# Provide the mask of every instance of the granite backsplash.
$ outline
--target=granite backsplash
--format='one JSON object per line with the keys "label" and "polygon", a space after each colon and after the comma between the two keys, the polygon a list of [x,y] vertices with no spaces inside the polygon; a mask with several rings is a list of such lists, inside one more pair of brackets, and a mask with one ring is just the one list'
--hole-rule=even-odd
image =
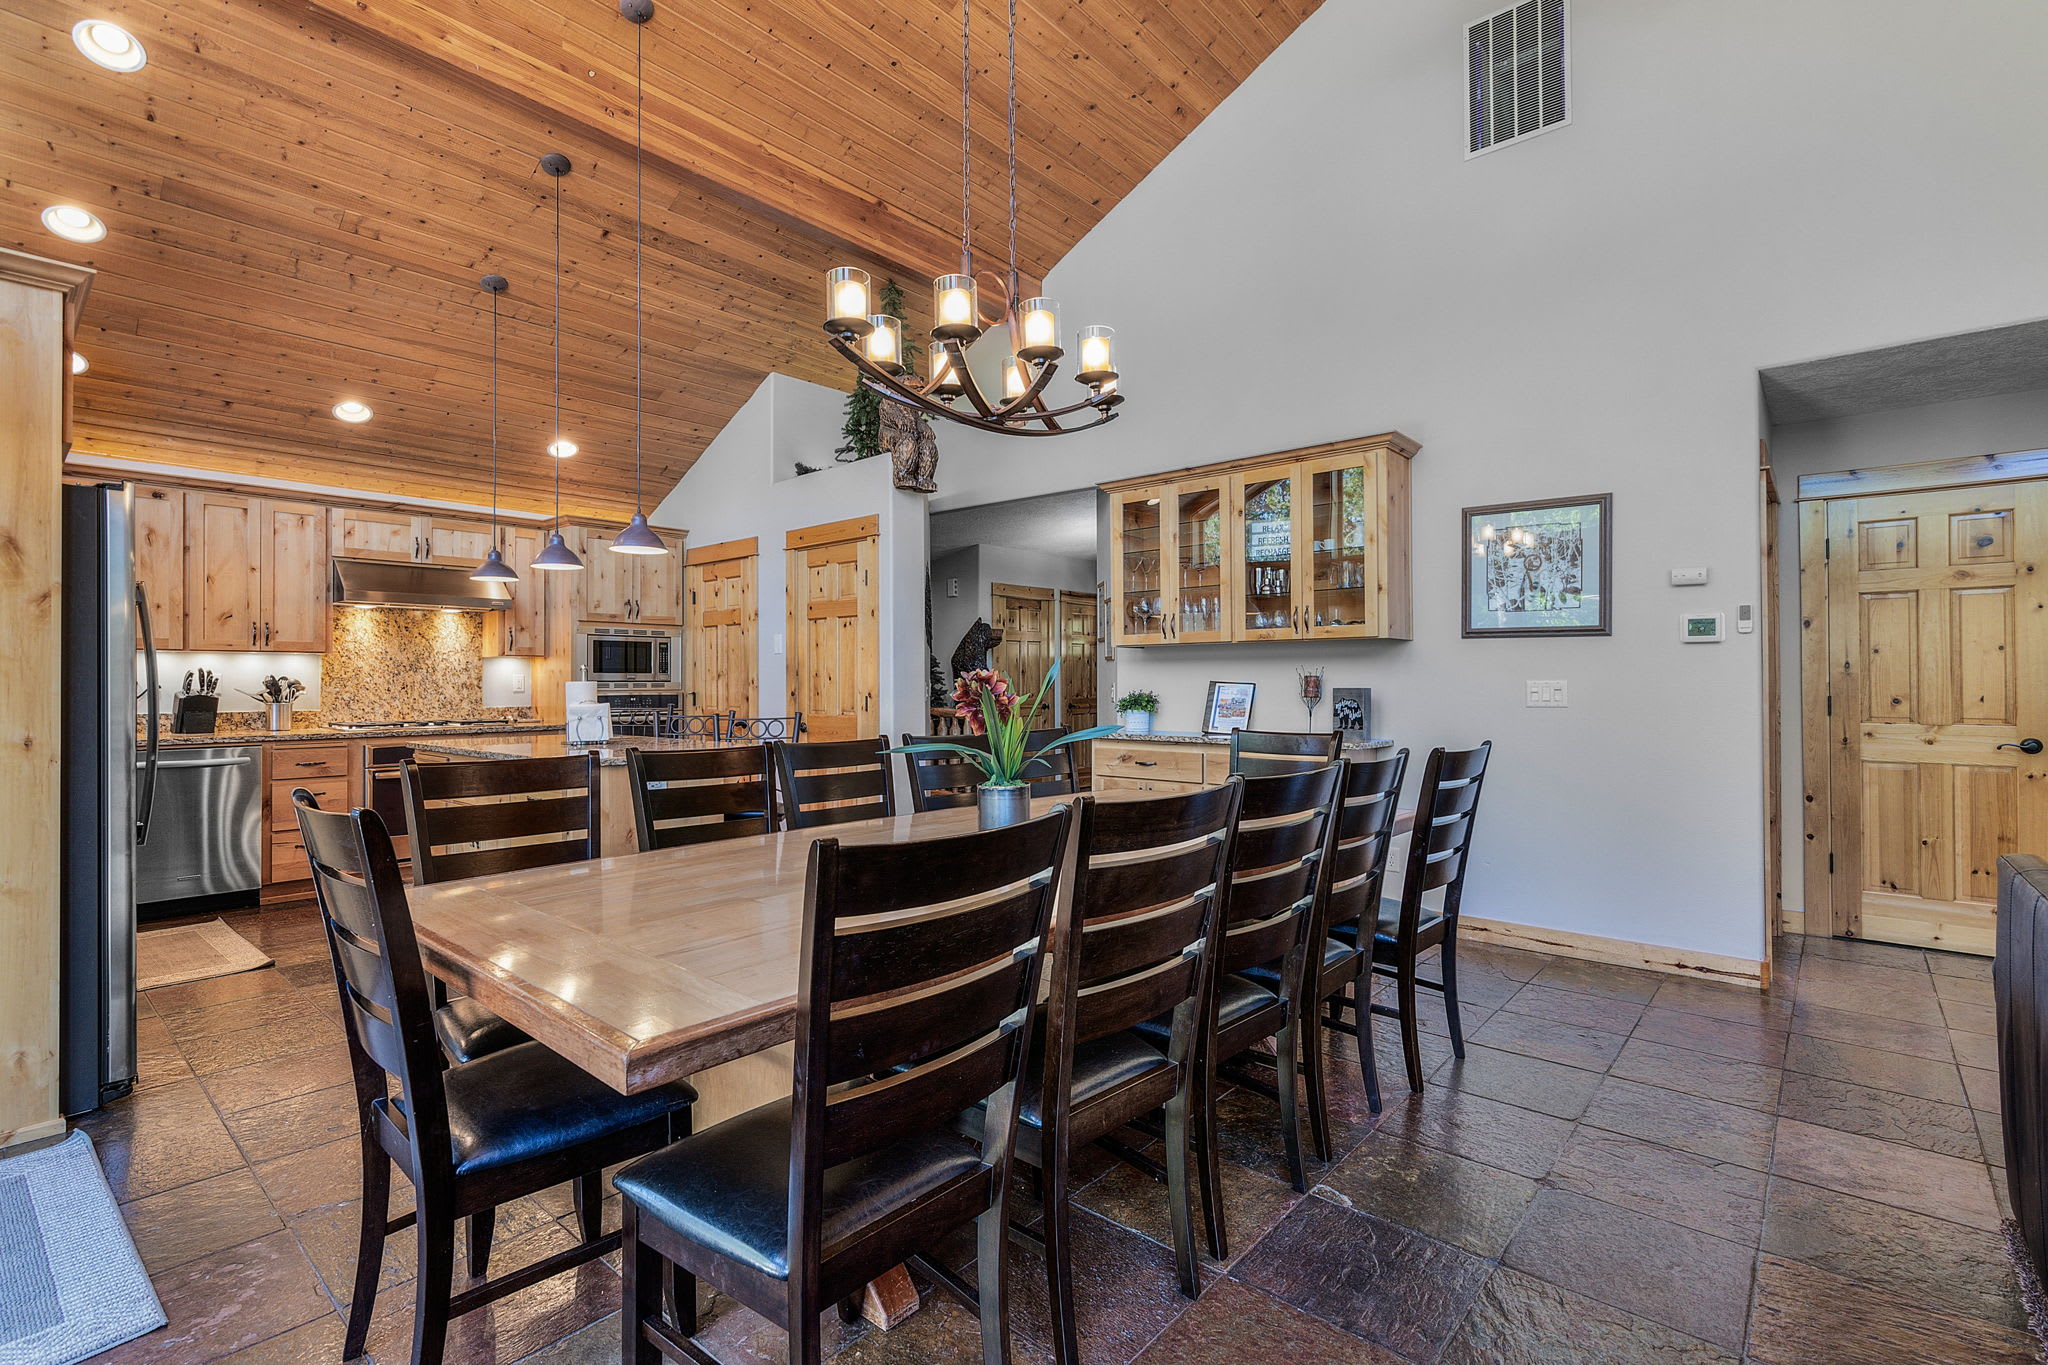
{"label": "granite backsplash", "polygon": [[321,716],[327,724],[402,718],[454,718],[483,715],[482,672],[483,618],[478,612],[339,609],[332,613],[330,644],[322,663]]}

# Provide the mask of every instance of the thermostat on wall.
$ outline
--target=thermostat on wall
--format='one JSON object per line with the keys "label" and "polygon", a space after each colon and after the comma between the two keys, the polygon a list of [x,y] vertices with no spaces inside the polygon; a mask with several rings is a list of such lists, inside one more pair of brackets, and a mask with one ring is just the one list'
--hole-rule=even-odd
{"label": "thermostat on wall", "polygon": [[1681,616],[1681,638],[1688,643],[1719,643],[1725,638],[1725,615],[1721,613],[1705,613],[1701,614],[1686,614]]}

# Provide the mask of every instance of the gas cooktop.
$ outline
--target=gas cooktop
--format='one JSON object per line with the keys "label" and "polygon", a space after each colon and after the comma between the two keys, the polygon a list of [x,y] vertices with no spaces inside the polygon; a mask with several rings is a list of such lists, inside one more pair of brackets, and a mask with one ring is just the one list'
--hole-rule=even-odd
{"label": "gas cooktop", "polygon": [[529,723],[485,718],[416,720],[399,720],[364,722],[334,722],[332,729],[346,731],[375,730],[421,730],[503,728]]}

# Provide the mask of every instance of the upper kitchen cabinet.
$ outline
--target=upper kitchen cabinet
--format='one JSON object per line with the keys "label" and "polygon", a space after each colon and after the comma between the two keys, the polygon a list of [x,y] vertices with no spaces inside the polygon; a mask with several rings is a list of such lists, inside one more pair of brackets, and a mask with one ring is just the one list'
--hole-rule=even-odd
{"label": "upper kitchen cabinet", "polygon": [[1409,462],[1420,447],[1396,432],[1101,486],[1110,494],[1111,537],[1110,586],[1116,613],[1115,641],[1122,645],[1350,638],[1412,638],[1409,553]]}
{"label": "upper kitchen cabinet", "polygon": [[511,602],[505,610],[486,616],[485,628],[486,654],[519,657],[545,657],[548,653],[547,626],[548,572],[529,567],[544,547],[547,534],[540,528],[520,526],[503,529],[502,550],[506,563],[518,573],[519,581],[511,587]]}
{"label": "upper kitchen cabinet", "polygon": [[323,505],[195,490],[185,497],[185,648],[205,650],[269,649],[319,653],[327,647],[329,512]]}
{"label": "upper kitchen cabinet", "polygon": [[137,581],[145,593],[152,641],[158,649],[177,650],[185,648],[185,495],[182,491],[137,485],[132,492]]}
{"label": "upper kitchen cabinet", "polygon": [[684,535],[674,531],[660,532],[671,551],[663,555],[620,554],[610,550],[616,531],[585,528],[568,536],[586,568],[573,577],[574,608],[576,620],[643,625],[681,625],[683,617],[681,565]]}
{"label": "upper kitchen cabinet", "polygon": [[334,511],[331,535],[331,552],[334,557],[472,568],[483,560],[491,545],[491,530],[488,522],[442,516],[363,508],[341,508]]}

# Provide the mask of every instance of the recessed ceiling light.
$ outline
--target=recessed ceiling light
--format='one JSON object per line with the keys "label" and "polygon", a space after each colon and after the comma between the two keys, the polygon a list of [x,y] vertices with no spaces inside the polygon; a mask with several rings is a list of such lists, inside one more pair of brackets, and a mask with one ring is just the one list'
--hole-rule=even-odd
{"label": "recessed ceiling light", "polygon": [[85,19],[74,25],[71,32],[74,43],[85,56],[96,64],[113,71],[127,73],[141,69],[146,63],[146,53],[141,43],[123,28],[107,20]]}
{"label": "recessed ceiling light", "polygon": [[54,234],[76,243],[94,243],[107,236],[106,226],[99,218],[84,209],[70,205],[54,205],[44,210],[40,216],[45,227]]}
{"label": "recessed ceiling light", "polygon": [[372,409],[362,402],[354,400],[347,400],[335,405],[332,409],[333,415],[340,420],[351,423],[360,423],[368,421],[374,415]]}
{"label": "recessed ceiling light", "polygon": [[81,354],[75,351],[71,353],[70,360],[71,373],[75,375],[82,374],[90,368],[89,363]]}
{"label": "recessed ceiling light", "polygon": [[572,457],[578,453],[579,447],[573,442],[566,439],[559,439],[550,443],[547,449],[547,453],[556,459],[566,459]]}

